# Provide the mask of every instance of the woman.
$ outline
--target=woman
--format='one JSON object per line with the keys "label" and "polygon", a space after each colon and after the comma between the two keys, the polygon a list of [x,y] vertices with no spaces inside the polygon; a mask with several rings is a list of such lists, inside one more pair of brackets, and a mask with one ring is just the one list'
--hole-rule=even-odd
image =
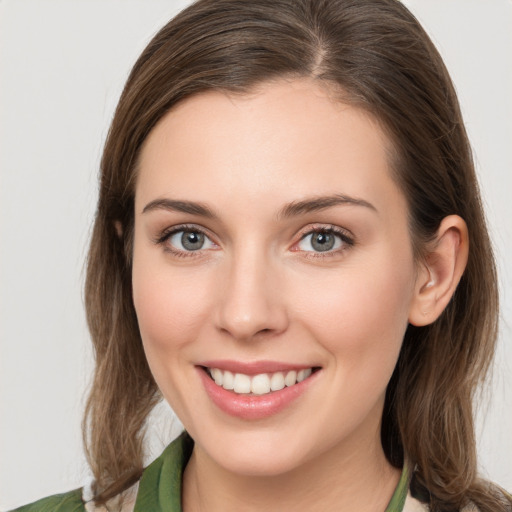
{"label": "woman", "polygon": [[[83,429],[96,485],[28,506],[25,510],[99,510],[263,510],[510,510],[510,498],[477,478],[471,400],[491,361],[496,333],[497,299],[495,271],[467,140],[453,87],[439,55],[412,15],[396,0],[318,1],[268,1],[213,0],[194,3],[160,31],[135,64],[120,101],[104,151],[99,202],[89,257],[86,297],[89,325],[96,351],[96,371]],[[144,471],[142,465],[142,439],[146,416],[163,395],[178,415],[187,431]]]}

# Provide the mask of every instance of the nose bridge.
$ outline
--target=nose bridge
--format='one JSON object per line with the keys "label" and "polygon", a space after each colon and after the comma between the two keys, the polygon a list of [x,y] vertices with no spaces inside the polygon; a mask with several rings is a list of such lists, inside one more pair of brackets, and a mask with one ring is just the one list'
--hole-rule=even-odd
{"label": "nose bridge", "polygon": [[246,243],[234,249],[230,258],[220,286],[220,295],[218,303],[218,326],[221,330],[229,332],[234,338],[248,340],[260,333],[277,333],[283,331],[287,324],[286,306],[280,298],[279,287],[280,281],[278,268],[261,244],[253,243]]}

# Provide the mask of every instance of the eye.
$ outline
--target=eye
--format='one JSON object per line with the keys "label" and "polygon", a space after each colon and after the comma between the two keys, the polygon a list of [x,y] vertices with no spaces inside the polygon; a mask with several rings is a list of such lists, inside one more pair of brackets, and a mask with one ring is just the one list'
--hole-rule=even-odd
{"label": "eye", "polygon": [[166,234],[162,237],[161,242],[166,244],[166,245],[171,252],[178,253],[187,253],[215,248],[216,246],[205,233],[197,229],[179,228],[172,231]]}
{"label": "eye", "polygon": [[325,228],[311,231],[305,234],[297,244],[298,250],[309,252],[335,252],[353,244],[353,240],[344,233],[333,228]]}

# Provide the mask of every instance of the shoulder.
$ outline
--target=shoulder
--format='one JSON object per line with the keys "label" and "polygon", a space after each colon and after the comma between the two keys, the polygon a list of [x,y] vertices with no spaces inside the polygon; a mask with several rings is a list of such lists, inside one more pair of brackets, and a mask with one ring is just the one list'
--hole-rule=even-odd
{"label": "shoulder", "polygon": [[69,492],[44,498],[35,502],[18,508],[10,512],[85,512],[85,507],[82,498],[82,489],[79,488]]}

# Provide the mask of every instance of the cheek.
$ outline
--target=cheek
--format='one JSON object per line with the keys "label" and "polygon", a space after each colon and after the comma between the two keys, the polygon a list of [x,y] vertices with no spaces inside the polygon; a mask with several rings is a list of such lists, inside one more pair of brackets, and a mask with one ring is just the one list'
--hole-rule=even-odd
{"label": "cheek", "polygon": [[408,322],[408,314],[413,288],[413,264],[405,261],[405,265],[394,264],[393,258],[375,264],[342,269],[339,273],[331,276],[315,288],[315,292],[301,295],[296,293],[300,315],[313,335],[335,359],[336,364],[362,369],[366,366],[373,371],[387,373],[394,368]]}
{"label": "cheek", "polygon": [[171,352],[194,339],[204,323],[207,307],[208,287],[203,276],[191,275],[171,271],[169,266],[161,263],[157,265],[151,261],[152,255],[147,256],[141,251],[140,255],[134,254],[132,281],[134,303],[142,339],[149,358],[151,352]]}

